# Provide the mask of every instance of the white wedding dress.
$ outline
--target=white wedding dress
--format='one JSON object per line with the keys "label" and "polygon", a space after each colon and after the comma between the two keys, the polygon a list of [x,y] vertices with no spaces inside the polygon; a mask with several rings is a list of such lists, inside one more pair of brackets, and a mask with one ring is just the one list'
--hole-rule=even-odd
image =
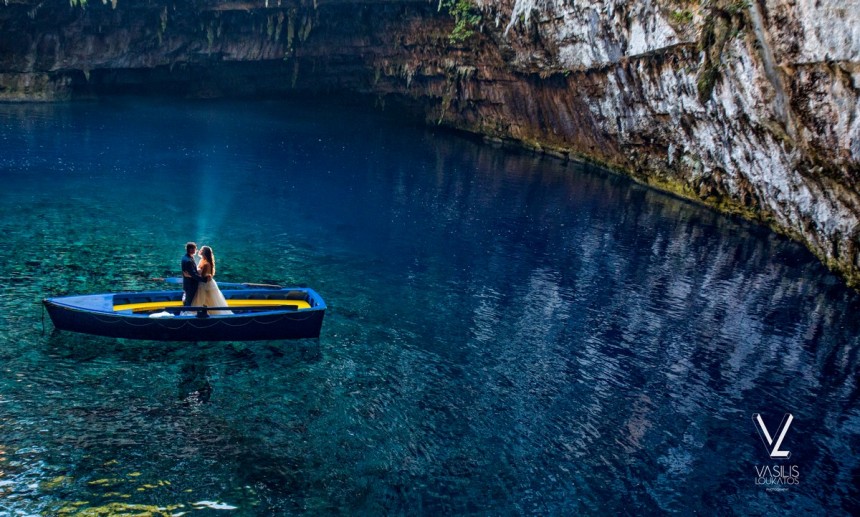
{"label": "white wedding dress", "polygon": [[[213,277],[207,282],[201,282],[199,283],[197,292],[192,302],[191,306],[223,307],[227,307],[227,302]],[[219,311],[208,311],[208,315],[225,315],[234,314],[228,310]]]}

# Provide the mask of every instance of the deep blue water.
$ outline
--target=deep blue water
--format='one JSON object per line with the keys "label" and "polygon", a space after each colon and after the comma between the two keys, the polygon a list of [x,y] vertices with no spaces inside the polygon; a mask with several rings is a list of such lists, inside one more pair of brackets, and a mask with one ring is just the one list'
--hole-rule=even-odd
{"label": "deep blue water", "polygon": [[[763,229],[723,217],[590,166],[537,157],[406,124],[370,110],[309,102],[118,100],[58,105],[0,105],[0,514],[22,515],[109,511],[244,515],[311,513],[378,514],[758,514],[788,510],[823,515],[849,514],[860,509],[859,298],[798,245]],[[305,284],[321,292],[329,306],[320,340],[193,344],[118,340],[54,331],[39,309],[41,298],[54,295],[165,288],[151,278],[176,275],[187,239],[214,247],[220,280]],[[752,421],[759,412],[774,435],[785,412],[794,416],[781,445],[791,458],[772,460]],[[755,482],[764,465],[799,474],[777,491]]]}

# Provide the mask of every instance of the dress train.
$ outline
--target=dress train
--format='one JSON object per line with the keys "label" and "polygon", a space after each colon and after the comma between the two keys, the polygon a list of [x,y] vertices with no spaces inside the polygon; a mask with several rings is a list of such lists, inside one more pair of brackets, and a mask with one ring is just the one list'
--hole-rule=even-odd
{"label": "dress train", "polygon": [[[223,307],[227,307],[227,302],[213,277],[207,282],[201,282],[198,287],[198,290],[192,302],[191,306]],[[218,310],[216,311],[207,311],[211,315],[225,315],[234,314],[230,310]]]}

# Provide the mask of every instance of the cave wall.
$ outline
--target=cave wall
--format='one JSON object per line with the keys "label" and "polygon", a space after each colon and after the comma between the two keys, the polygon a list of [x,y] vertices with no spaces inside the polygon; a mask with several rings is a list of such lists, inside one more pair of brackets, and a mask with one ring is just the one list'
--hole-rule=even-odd
{"label": "cave wall", "polygon": [[[586,108],[594,123],[592,135],[605,135],[615,146],[598,159],[628,171],[641,180],[713,206],[762,221],[808,245],[829,266],[843,273],[855,287],[858,282],[858,177],[860,165],[860,2],[728,1],[571,2],[560,0],[479,2],[500,48],[508,47],[510,68],[522,74],[563,74],[568,95],[553,99],[546,107],[573,98],[577,109]],[[539,141],[559,145],[572,140],[538,132]],[[592,155],[582,141],[572,150]]]}
{"label": "cave wall", "polygon": [[766,224],[803,242],[852,285],[860,286],[860,195],[856,186],[860,168],[860,0],[799,2],[793,0],[729,1],[646,0],[641,2],[548,0],[378,0],[269,0],[244,2],[217,0],[176,3],[163,0],[120,0],[71,5],[68,1],[1,0],[0,9],[0,100],[51,100],[120,91],[160,91],[197,96],[352,92],[375,98],[380,106],[403,105],[433,123],[454,127],[560,156],[586,158],[628,173],[639,181]]}

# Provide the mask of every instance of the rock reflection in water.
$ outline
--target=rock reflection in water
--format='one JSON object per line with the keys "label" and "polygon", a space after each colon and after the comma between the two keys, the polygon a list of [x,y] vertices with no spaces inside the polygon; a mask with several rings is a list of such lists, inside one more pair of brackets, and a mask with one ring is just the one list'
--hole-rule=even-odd
{"label": "rock reflection in water", "polygon": [[[90,501],[87,511],[112,502],[183,510],[232,506],[245,513],[453,514],[760,513],[785,510],[849,514],[858,507],[858,353],[858,294],[847,290],[806,251],[780,236],[661,194],[592,167],[541,158],[395,123],[368,112],[269,102],[186,103],[116,99],[87,105],[0,106],[0,175],[8,187],[0,191],[0,361],[0,513],[55,513],[74,501]],[[205,239],[218,250],[219,280],[311,285],[330,305],[319,341],[279,343],[152,343],[51,332],[42,335],[38,300],[47,295],[163,288],[150,279],[175,274],[184,241]],[[795,416],[785,443],[801,473],[802,484],[782,493],[767,493],[754,484],[754,466],[770,462],[749,417],[754,413]],[[176,170],[210,186],[197,197],[175,186]]]}

